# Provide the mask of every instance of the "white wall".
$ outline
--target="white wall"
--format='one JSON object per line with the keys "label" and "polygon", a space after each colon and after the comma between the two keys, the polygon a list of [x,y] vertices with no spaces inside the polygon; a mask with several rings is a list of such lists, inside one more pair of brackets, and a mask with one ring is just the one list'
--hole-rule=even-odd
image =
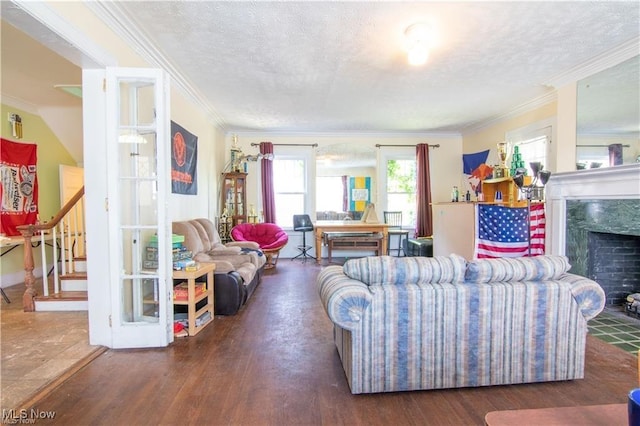
{"label": "white wall", "polygon": [[[268,141],[274,144],[318,144],[318,148],[306,147],[301,147],[300,150],[313,150],[335,144],[356,144],[365,149],[378,150],[375,145],[415,145],[419,143],[427,143],[431,145],[439,144],[440,148],[433,148],[430,152],[432,191],[434,202],[448,201],[452,185],[459,185],[462,180],[462,137],[457,134],[352,134],[277,134],[245,132],[226,133],[225,142],[225,157],[227,161],[230,157],[230,150],[233,134],[238,135],[238,144],[245,154],[255,154],[259,153],[259,147],[252,147],[250,143],[257,143]],[[261,199],[258,163],[249,163],[247,183],[247,204],[255,204],[257,211],[261,209]],[[286,258],[292,257],[298,254],[297,246],[301,244],[301,234],[289,230],[289,243],[281,253],[281,257]],[[379,195],[384,188],[371,189],[376,193],[371,197],[379,200]],[[278,153],[278,146],[274,146],[276,157]],[[379,184],[375,175],[371,178]],[[309,184],[315,186],[315,180]]]}
{"label": "white wall", "polygon": [[171,98],[171,119],[191,133],[198,137],[197,146],[197,195],[171,194],[169,198],[169,216],[171,221],[177,221],[204,217],[214,220],[215,213],[210,204],[211,198],[215,199],[218,166],[216,161],[217,157],[217,146],[225,144],[222,136],[212,124],[208,122],[196,108],[174,91]]}
{"label": "white wall", "polygon": [[[236,132],[238,139],[238,144],[245,154],[255,154],[259,152],[259,147],[252,147],[250,143],[257,143],[268,141],[274,144],[318,144],[318,148],[336,144],[356,144],[366,149],[377,150],[375,144],[386,145],[415,145],[419,143],[439,144],[440,148],[433,148],[430,152],[431,165],[432,189],[434,201],[446,201],[450,193],[450,188],[461,180],[462,170],[462,137],[457,134],[420,135],[410,134],[403,135],[391,134],[315,134],[311,133],[299,134],[288,134],[250,133]],[[248,175],[247,204],[261,205],[260,184],[257,163],[249,163]],[[233,133],[227,133],[225,140],[225,159],[229,159]],[[274,146],[275,156],[277,156],[278,146]],[[309,147],[304,149],[315,150]],[[316,182],[311,182],[314,187]]]}

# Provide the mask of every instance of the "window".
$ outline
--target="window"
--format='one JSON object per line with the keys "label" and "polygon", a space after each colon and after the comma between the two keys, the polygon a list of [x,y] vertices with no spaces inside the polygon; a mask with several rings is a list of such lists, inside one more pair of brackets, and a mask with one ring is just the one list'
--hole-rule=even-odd
{"label": "window", "polygon": [[518,146],[524,166],[527,170],[527,175],[532,177],[533,173],[529,165],[532,162],[540,162],[544,169],[549,170],[551,165],[549,164],[548,151],[549,145],[552,138],[552,132],[555,121],[549,120],[543,120],[524,127],[507,132],[505,136],[507,141],[509,141],[510,152],[508,152],[507,163],[507,168],[511,167],[512,156],[514,147]]}
{"label": "window", "polygon": [[307,186],[307,173],[306,160],[302,158],[285,157],[277,155],[273,162],[274,187],[276,211],[276,221],[282,228],[293,227],[293,215],[306,212]]}
{"label": "window", "polygon": [[413,159],[388,159],[386,170],[387,174],[386,179],[387,184],[386,203],[388,211],[402,211],[403,227],[409,227],[414,228],[416,224],[416,185],[417,175],[415,158]]}
{"label": "window", "polygon": [[519,151],[527,169],[527,176],[533,176],[533,172],[529,164],[532,162],[540,162],[545,169],[547,156],[547,135],[543,136],[540,136],[518,142],[513,145],[519,147]]}

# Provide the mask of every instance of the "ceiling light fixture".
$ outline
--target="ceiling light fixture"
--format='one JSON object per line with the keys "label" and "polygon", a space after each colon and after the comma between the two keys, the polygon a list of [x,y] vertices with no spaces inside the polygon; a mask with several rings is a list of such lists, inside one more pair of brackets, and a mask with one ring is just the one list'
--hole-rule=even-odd
{"label": "ceiling light fixture", "polygon": [[429,50],[433,39],[431,27],[427,24],[422,22],[410,25],[405,31],[406,44],[408,55],[408,61],[410,65],[417,66],[425,64],[429,56]]}

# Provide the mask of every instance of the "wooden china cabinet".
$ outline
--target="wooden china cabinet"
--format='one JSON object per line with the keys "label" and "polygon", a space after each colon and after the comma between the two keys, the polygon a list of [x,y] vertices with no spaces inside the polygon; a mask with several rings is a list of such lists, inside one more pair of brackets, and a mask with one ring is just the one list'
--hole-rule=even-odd
{"label": "wooden china cabinet", "polygon": [[246,193],[246,183],[247,173],[236,172],[223,173],[222,179],[223,179],[221,194],[221,204],[226,212],[230,227],[247,222]]}

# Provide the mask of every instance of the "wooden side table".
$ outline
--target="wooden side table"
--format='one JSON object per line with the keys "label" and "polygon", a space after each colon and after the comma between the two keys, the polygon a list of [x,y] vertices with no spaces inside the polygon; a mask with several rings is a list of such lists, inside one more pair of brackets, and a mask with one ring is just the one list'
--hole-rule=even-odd
{"label": "wooden side table", "polygon": [[[187,329],[189,336],[194,336],[213,320],[214,316],[214,278],[215,264],[211,263],[202,263],[197,271],[173,271],[173,280],[187,280],[188,290],[188,295],[187,300],[173,300],[174,305],[187,305],[188,313],[188,327]],[[206,275],[206,290],[201,294],[196,296],[196,291],[195,286],[197,280]],[[196,311],[197,303],[207,298],[206,304]],[[208,315],[201,324],[197,324],[197,319],[208,313]]]}

